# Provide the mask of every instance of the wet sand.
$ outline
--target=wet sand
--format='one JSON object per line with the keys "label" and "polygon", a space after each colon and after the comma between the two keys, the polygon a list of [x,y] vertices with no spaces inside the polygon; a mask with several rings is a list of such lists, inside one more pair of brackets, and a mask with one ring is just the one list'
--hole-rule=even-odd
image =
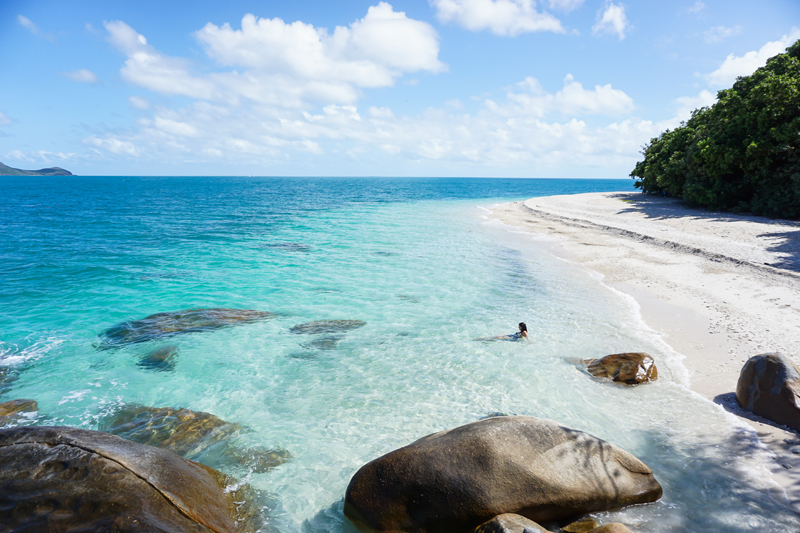
{"label": "wet sand", "polygon": [[544,237],[550,253],[601,273],[604,283],[634,298],[640,307],[643,320],[676,351],[685,356],[683,362],[688,370],[685,385],[743,420],[754,429],[762,443],[775,455],[771,467],[774,480],[784,489],[793,508],[800,513],[800,453],[800,434],[747,413],[738,406],[734,394],[741,367],[752,355],[780,351],[800,365],[800,222],[777,220],[688,208],[676,199],[629,193],[589,193],[574,195],[545,197],[495,206],[491,215],[505,223]]}

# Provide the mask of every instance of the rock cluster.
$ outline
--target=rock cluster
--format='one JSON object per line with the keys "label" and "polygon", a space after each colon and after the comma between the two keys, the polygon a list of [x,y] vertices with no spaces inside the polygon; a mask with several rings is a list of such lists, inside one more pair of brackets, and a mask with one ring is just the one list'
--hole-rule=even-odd
{"label": "rock cluster", "polygon": [[536,522],[545,522],[640,503],[653,502],[661,497],[662,489],[647,466],[632,455],[598,438],[547,420],[521,416],[490,418],[428,436],[366,464],[352,478],[345,494],[344,514],[361,528],[378,532],[399,531],[459,533],[473,529],[499,515],[510,513],[518,514]]}

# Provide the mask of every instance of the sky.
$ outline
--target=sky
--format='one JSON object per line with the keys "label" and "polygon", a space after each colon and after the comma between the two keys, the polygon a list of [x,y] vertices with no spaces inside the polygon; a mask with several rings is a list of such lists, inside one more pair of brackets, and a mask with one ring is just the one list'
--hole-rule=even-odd
{"label": "sky", "polygon": [[0,161],[15,168],[35,169],[59,165],[79,175],[334,176],[411,176],[627,178],[649,139],[689,118],[692,109],[714,103],[717,91],[730,87],[738,76],[747,75],[800,38],[800,3],[796,0],[690,0],[666,1],[566,0],[254,1],[0,0]]}

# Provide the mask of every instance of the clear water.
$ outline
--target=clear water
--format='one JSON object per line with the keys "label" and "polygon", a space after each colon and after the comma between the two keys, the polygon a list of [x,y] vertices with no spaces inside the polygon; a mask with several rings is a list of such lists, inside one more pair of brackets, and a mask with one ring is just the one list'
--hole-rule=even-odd
{"label": "clear water", "polygon": [[[264,494],[269,525],[280,531],[356,531],[342,515],[342,499],[351,475],[365,462],[428,434],[498,413],[542,416],[601,437],[635,454],[653,469],[666,494],[660,502],[599,515],[601,521],[620,520],[642,532],[715,531],[799,531],[800,520],[768,491],[768,474],[753,436],[717,406],[685,390],[680,358],[640,322],[634,305],[586,271],[545,254],[536,238],[487,220],[484,215],[493,203],[554,194],[630,189],[630,182],[611,180],[341,179],[261,178],[0,178],[0,364],[20,373],[0,399],[37,399],[41,413],[23,423],[94,428],[126,403],[204,411],[252,429],[236,438],[236,447],[286,448],[294,458],[269,473],[253,473],[246,466],[227,470]],[[280,314],[274,320],[98,351],[99,333],[120,322],[194,307],[222,307],[264,310]],[[631,389],[594,381],[573,361],[622,351],[647,351],[657,359],[660,381]],[[293,325],[324,319],[359,319],[368,324],[319,349],[315,336],[290,334]],[[144,353],[169,344],[178,346],[178,361],[173,372],[152,372],[136,364]],[[528,323],[531,343],[481,342],[475,338],[514,332],[519,321]]]}

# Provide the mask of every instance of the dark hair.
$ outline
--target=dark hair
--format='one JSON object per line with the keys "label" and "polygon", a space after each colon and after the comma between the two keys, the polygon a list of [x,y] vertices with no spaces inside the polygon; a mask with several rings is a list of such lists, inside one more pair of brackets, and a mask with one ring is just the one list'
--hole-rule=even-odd
{"label": "dark hair", "polygon": [[525,323],[524,322],[520,322],[519,325],[520,330],[526,332],[527,332],[527,327]]}

